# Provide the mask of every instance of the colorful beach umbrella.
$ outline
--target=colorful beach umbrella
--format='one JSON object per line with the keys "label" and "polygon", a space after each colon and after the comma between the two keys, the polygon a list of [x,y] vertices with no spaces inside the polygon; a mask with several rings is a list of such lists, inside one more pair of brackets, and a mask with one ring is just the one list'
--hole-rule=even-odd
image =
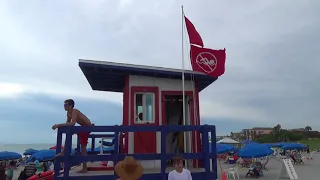
{"label": "colorful beach umbrella", "polygon": [[283,146],[282,145],[282,149],[287,150],[294,150],[295,149],[296,150],[305,149],[308,147],[302,144],[296,143],[289,143],[291,144],[287,144]]}
{"label": "colorful beach umbrella", "polygon": [[[219,154],[228,153],[226,152],[235,151],[236,149],[236,147],[232,146],[234,145],[226,144],[216,144],[216,153]],[[211,154],[212,150],[211,148],[212,144],[210,142],[209,147],[209,151]]]}
{"label": "colorful beach umbrella", "polygon": [[[224,144],[216,144],[216,152],[217,154],[221,154],[226,153],[230,151],[228,147],[223,145]],[[210,149],[209,152],[212,152],[212,149]]]}
{"label": "colorful beach umbrella", "polygon": [[32,155],[37,152],[39,152],[39,150],[32,149],[28,149],[22,154],[25,155]]}
{"label": "colorful beach umbrella", "polygon": [[56,151],[54,150],[42,150],[38,152],[37,152],[30,156],[27,160],[27,162],[31,162],[34,157],[35,159],[36,160],[41,161],[45,161],[54,159],[56,155]]}
{"label": "colorful beach umbrella", "polygon": [[274,142],[273,147],[279,147],[280,148],[287,144],[290,144],[286,142],[277,142],[279,143],[275,143]]}
{"label": "colorful beach umbrella", "polygon": [[255,145],[251,145],[249,144],[244,147],[243,148],[239,150],[238,155],[242,158],[255,158],[264,157],[270,155],[274,153],[274,151],[267,146],[260,144],[256,143]]}
{"label": "colorful beach umbrella", "polygon": [[273,144],[271,143],[265,143],[262,145],[265,145],[269,147],[269,148],[273,147]]}
{"label": "colorful beach umbrella", "polygon": [[1,152],[0,153],[0,160],[5,160],[18,159],[22,157],[21,154],[14,152],[7,151],[3,151]]}
{"label": "colorful beach umbrella", "polygon": [[254,141],[250,140],[245,140],[240,143],[244,144],[248,144],[255,143]]}

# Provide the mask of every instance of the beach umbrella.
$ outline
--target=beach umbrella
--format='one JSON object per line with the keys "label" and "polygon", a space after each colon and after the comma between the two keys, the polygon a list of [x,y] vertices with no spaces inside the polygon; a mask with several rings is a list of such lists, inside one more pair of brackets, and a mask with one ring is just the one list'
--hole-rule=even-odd
{"label": "beach umbrella", "polygon": [[32,149],[28,149],[22,154],[25,155],[32,155],[37,152],[39,152],[39,150]]}
{"label": "beach umbrella", "polygon": [[228,144],[222,144],[225,146],[230,150],[228,151],[236,151],[237,149],[234,145]]}
{"label": "beach umbrella", "polygon": [[298,150],[305,149],[308,147],[302,144],[296,143],[289,143],[291,144],[287,144],[283,146],[282,145],[282,149],[287,150],[291,150],[295,149]]}
{"label": "beach umbrella", "polygon": [[[216,144],[216,152],[217,154],[221,154],[226,153],[230,151],[228,147],[222,144]],[[209,151],[211,154],[212,150],[211,147]]]}
{"label": "beach umbrella", "polygon": [[287,144],[290,144],[286,142],[277,142],[279,143],[275,143],[274,142],[273,147],[277,147],[280,148]]}
{"label": "beach umbrella", "polygon": [[244,144],[248,144],[255,143],[254,141],[250,140],[245,140],[240,143]]}
{"label": "beach umbrella", "polygon": [[24,151],[28,151],[35,150],[33,148],[29,148]]}
{"label": "beach umbrella", "polygon": [[274,151],[268,147],[264,145],[260,144],[256,143],[258,144],[252,145],[248,144],[248,145],[239,150],[238,155],[242,158],[255,158],[264,157],[270,155],[274,153]]}
{"label": "beach umbrella", "polygon": [[265,145],[269,147],[269,148],[273,147],[273,144],[271,143],[265,143],[262,145]]}
{"label": "beach umbrella", "polygon": [[[48,149],[52,150],[56,150],[57,148],[57,146],[53,146]],[[62,149],[64,149],[64,146],[61,146]]]}
{"label": "beach umbrella", "polygon": [[[236,149],[233,145],[227,144],[216,144],[216,152],[217,154],[221,154],[226,153],[231,151],[235,151]],[[212,151],[211,146],[212,148],[212,144],[210,142],[209,147],[209,152],[211,153]]]}
{"label": "beach umbrella", "polygon": [[22,157],[21,154],[14,152],[7,151],[3,151],[1,152],[0,153],[0,160],[5,160],[18,159]]}
{"label": "beach umbrella", "polygon": [[31,162],[34,157],[35,159],[36,160],[41,161],[45,161],[54,159],[56,155],[56,151],[54,150],[42,150],[38,152],[37,152],[30,156],[27,160],[27,162]]}
{"label": "beach umbrella", "polygon": [[269,148],[271,147],[267,144],[262,144],[254,142],[255,143],[251,143],[244,146],[245,147],[247,148],[250,147],[262,146],[263,147]]}

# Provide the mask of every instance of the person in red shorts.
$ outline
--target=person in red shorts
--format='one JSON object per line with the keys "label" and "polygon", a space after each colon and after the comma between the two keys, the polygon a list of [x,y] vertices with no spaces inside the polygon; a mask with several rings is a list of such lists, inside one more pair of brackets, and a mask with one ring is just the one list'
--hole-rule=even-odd
{"label": "person in red shorts", "polygon": [[[64,101],[64,108],[66,112],[67,110],[67,121],[66,123],[58,124],[53,125],[52,128],[54,130],[62,126],[73,126],[77,123],[82,126],[94,126],[88,118],[82,113],[77,109],[74,108],[75,103],[74,102],[72,99],[68,99]],[[81,151],[82,155],[87,155],[87,147],[88,139],[90,132],[80,132],[82,133],[78,133],[78,135],[81,147]],[[87,167],[87,163],[83,163],[83,167],[82,170],[78,171],[81,173],[85,173],[88,171]],[[59,156],[60,156],[64,154],[64,151],[59,154],[56,155]]]}

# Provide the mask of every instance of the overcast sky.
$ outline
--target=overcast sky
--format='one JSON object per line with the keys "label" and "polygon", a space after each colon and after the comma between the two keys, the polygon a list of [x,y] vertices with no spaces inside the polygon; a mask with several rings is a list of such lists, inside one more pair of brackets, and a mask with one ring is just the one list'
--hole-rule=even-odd
{"label": "overcast sky", "polygon": [[[320,34],[320,1],[312,0],[294,1],[290,0],[246,1],[211,1],[135,0],[72,0],[64,1],[60,0],[50,1],[30,0],[26,1],[2,0],[0,4],[0,108],[0,131],[13,134],[7,137],[1,136],[0,142],[55,142],[55,132],[50,129],[53,124],[65,121],[65,113],[62,106],[65,98],[74,98],[83,112],[96,122],[107,125],[120,124],[122,120],[122,94],[93,91],[78,66],[79,58],[177,68],[181,68],[181,5],[183,1],[186,16],[193,22],[201,35],[206,47],[219,49],[227,48],[226,73],[218,80],[200,94],[202,123],[217,124],[218,134],[225,134],[254,126],[273,126],[279,123],[286,128],[297,128],[309,125],[316,130],[320,130],[319,120],[320,112],[318,107],[320,86],[316,78],[320,76],[319,46]],[[37,132],[49,135],[34,137],[31,133]],[[24,133],[28,133],[29,138],[25,138]]]}

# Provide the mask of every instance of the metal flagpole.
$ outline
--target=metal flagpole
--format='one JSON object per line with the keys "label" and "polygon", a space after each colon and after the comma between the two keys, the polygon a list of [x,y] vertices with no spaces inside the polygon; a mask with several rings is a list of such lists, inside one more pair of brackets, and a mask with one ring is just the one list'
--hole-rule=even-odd
{"label": "metal flagpole", "polygon": [[[184,62],[184,31],[184,16],[183,5],[181,6],[182,16],[182,35],[182,47],[181,51],[182,59],[182,88],[183,104],[183,125],[186,125],[185,108],[185,83]],[[187,151],[186,140],[187,136],[186,138],[187,133],[186,132],[182,132],[184,133],[184,153],[188,152]],[[188,167],[187,163],[187,159],[185,162],[185,166],[186,168]]]}

